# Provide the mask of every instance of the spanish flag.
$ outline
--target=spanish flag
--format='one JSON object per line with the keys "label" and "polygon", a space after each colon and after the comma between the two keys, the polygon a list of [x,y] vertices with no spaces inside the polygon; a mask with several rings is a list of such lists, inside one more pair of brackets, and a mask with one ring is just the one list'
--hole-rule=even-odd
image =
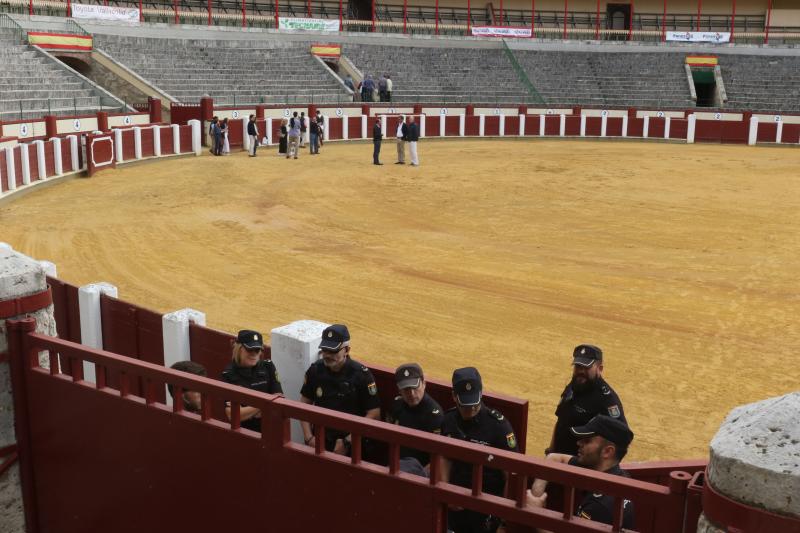
{"label": "spanish flag", "polygon": [[341,55],[341,45],[335,44],[313,44],[311,47],[311,51],[312,55],[321,57],[334,58],[339,58]]}
{"label": "spanish flag", "polygon": [[75,50],[88,51],[92,51],[92,37],[79,35],[42,32],[28,32],[28,43],[46,49]]}
{"label": "spanish flag", "polygon": [[692,67],[714,67],[718,65],[718,60],[717,56],[709,55],[694,55],[686,57],[686,64]]}

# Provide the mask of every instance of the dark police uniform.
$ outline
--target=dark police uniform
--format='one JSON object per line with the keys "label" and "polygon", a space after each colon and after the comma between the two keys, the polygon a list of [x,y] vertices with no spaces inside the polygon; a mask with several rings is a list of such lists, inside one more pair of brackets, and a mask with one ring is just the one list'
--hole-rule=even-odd
{"label": "dark police uniform", "polygon": [[[359,416],[365,416],[367,411],[381,407],[374,378],[370,370],[353,359],[348,358],[340,371],[336,373],[330,371],[324,364],[324,360],[319,360],[313,363],[306,372],[303,385],[301,389],[301,395],[310,400],[314,405]],[[326,450],[331,451],[335,448],[335,440],[346,437],[349,433],[331,428],[326,428]]]}
{"label": "dark police uniform", "polygon": [[[222,380],[230,384],[235,385],[261,392],[272,394],[283,394],[282,388],[277,371],[274,364],[271,360],[260,360],[254,367],[243,367],[239,366],[232,360],[225,369],[222,374]],[[254,417],[241,422],[241,427],[259,432],[261,431],[261,421],[260,417]]]}
{"label": "dark police uniform", "polygon": [[[445,414],[442,429],[443,435],[474,443],[481,444],[509,451],[518,451],[516,436],[509,422],[500,412],[482,404],[481,408],[474,418],[464,421],[456,408],[449,409]],[[487,515],[468,510],[448,513],[448,527],[457,533],[467,533],[493,531],[498,527],[499,521]],[[505,475],[500,469],[483,468],[483,492],[502,496],[505,485]],[[459,461],[452,461],[449,483],[471,489],[472,479],[472,466]]]}
{"label": "dark police uniform", "polygon": [[[611,525],[613,522],[615,497],[607,496],[600,493],[587,493],[582,500],[575,511],[575,515],[592,521]],[[634,504],[629,500],[624,500],[623,511],[623,520],[622,527],[626,529],[634,529]],[[631,478],[630,474],[616,465],[604,473]],[[577,466],[582,466],[578,461],[578,457],[573,457],[569,462],[570,465]]]}
{"label": "dark police uniform", "polygon": [[626,423],[622,404],[618,396],[614,391],[602,378],[598,377],[593,388],[585,393],[576,394],[570,384],[566,386],[555,412],[557,419],[555,430],[554,448],[548,452],[572,455],[577,455],[577,441],[570,431],[570,427],[583,426],[598,414],[607,415]]}
{"label": "dark police uniform", "polygon": [[[441,434],[444,415],[442,408],[435,400],[425,393],[419,404],[415,406],[409,406],[399,395],[394,399],[389,415],[389,421],[404,427],[432,433]],[[424,466],[430,462],[430,453],[401,446],[400,457],[414,457]]]}

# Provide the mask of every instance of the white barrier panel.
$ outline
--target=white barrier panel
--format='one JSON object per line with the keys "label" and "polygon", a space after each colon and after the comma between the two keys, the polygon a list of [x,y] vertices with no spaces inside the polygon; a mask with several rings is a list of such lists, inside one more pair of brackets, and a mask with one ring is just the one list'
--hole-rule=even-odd
{"label": "white barrier panel", "polygon": [[[162,336],[164,356],[164,366],[169,367],[179,361],[190,360],[190,323],[206,326],[206,317],[203,312],[187,308],[162,315]],[[172,398],[168,393],[166,397],[168,405],[172,405]]]}
{"label": "white barrier panel", "polygon": [[587,118],[585,115],[581,115],[580,120],[580,136],[585,138],[586,134],[586,122]]}
{"label": "white barrier panel", "polygon": [[31,143],[35,146],[37,158],[37,179],[42,180],[46,178],[45,148],[45,144],[43,140],[38,140]]}
{"label": "white barrier panel", "polygon": [[53,143],[54,157],[54,171],[56,175],[63,175],[63,165],[61,147],[61,138],[56,137],[49,139]]}
{"label": "white barrier panel", "polygon": [[483,137],[485,133],[485,115],[481,114],[480,116],[479,114],[479,137]]}
{"label": "white barrier panel", "polygon": [[628,118],[627,114],[622,117],[622,137],[627,137],[628,127]]}
{"label": "white barrier panel", "polygon": [[114,137],[115,155],[117,162],[124,162],[123,151],[122,131],[118,129],[114,129]]}
{"label": "white barrier panel", "polygon": [[16,180],[15,167],[14,152],[13,147],[5,147],[6,155],[6,166],[7,188],[10,192],[11,191],[16,189]]}
{"label": "white barrier panel", "polygon": [[608,116],[606,115],[602,115],[601,120],[601,137],[606,137],[607,135],[607,122]]}
{"label": "white barrier panel", "polygon": [[20,157],[21,161],[22,181],[24,186],[30,184],[31,179],[30,172],[29,149],[29,145],[25,144],[20,144]]}
{"label": "white barrier panel", "polygon": [[664,138],[665,139],[669,139],[671,126],[671,117],[667,116],[665,119]]}
{"label": "white barrier panel", "polygon": [[501,136],[505,136],[505,115],[500,114],[502,115],[499,115],[499,135]]}
{"label": "white barrier panel", "polygon": [[154,155],[159,158],[162,154],[161,147],[160,126],[156,125],[151,128],[153,132],[154,146]]}
{"label": "white barrier panel", "polygon": [[439,128],[439,136],[441,137],[445,137],[446,115],[440,115]]}
{"label": "white barrier panel", "polygon": [[[249,122],[249,118],[242,118],[243,140],[243,147],[246,151],[250,152],[250,138],[247,129]],[[213,143],[213,139],[211,142]]]}
{"label": "white barrier panel", "polygon": [[[81,343],[86,346],[97,349],[103,349],[102,327],[100,305],[100,295],[105,294],[116,298],[118,294],[117,287],[105,282],[99,282],[80,287],[78,292],[81,336]],[[95,367],[93,363],[84,361],[84,380],[96,383]]]}
{"label": "white barrier panel", "polygon": [[545,137],[545,115],[539,115],[539,135],[543,137],[544,135]]}
{"label": "white barrier panel", "polygon": [[387,119],[386,115],[382,115],[381,118],[381,130],[383,137],[384,138],[388,138],[387,131]]}
{"label": "white barrier panel", "polygon": [[419,126],[420,130],[419,137],[423,139],[426,135],[426,114],[425,116],[424,114],[420,116],[420,124]]}
{"label": "white barrier panel", "polygon": [[133,128],[134,136],[134,154],[136,159],[142,159],[142,151],[141,132],[141,128],[137,127]]}
{"label": "white barrier panel", "polygon": [[267,144],[272,146],[273,142],[273,121],[272,117],[267,117],[265,120],[265,125],[266,131],[264,136],[267,138]]}
{"label": "white barrier panel", "polygon": [[330,123],[330,117],[326,115],[321,115],[321,116],[323,120],[323,140],[325,141],[329,141],[330,129],[329,127]]}
{"label": "white barrier panel", "polygon": [[649,116],[645,116],[643,120],[643,129],[642,138],[648,138],[649,134]]}
{"label": "white barrier panel", "polygon": [[754,146],[757,141],[757,136],[759,124],[759,120],[757,116],[751,116],[749,127],[748,136],[748,146]]}
{"label": "white barrier panel", "polygon": [[366,140],[367,136],[367,116],[362,114],[361,119],[361,138]]}
{"label": "white barrier panel", "polygon": [[519,115],[519,136],[521,137],[525,135],[525,128],[526,116],[522,114]]}
{"label": "white barrier panel", "polygon": [[191,129],[191,148],[197,157],[202,153],[202,131],[201,122],[196,119],[192,119],[187,122]]}
{"label": "white barrier panel", "polygon": [[175,154],[179,154],[181,152],[180,131],[180,126],[176,124],[171,125],[173,136],[173,149]]}
{"label": "white barrier panel", "polygon": [[37,261],[44,270],[46,275],[57,279],[57,269],[55,264],[49,261],[43,260]]}
{"label": "white barrier panel", "polygon": [[461,114],[460,116],[459,114],[459,136],[464,137],[465,135],[465,122],[466,118],[465,115]]}
{"label": "white barrier panel", "polygon": [[12,252],[14,251],[12,246],[9,244],[5,242],[0,242],[0,250],[7,250],[8,252]]}
{"label": "white barrier panel", "polygon": [[348,116],[345,115],[341,117],[342,121],[342,139],[345,140],[349,140],[349,121]]}
{"label": "white barrier panel", "polygon": [[565,137],[565,127],[566,115],[561,113],[560,118],[560,129],[559,133],[561,137]]}
{"label": "white barrier panel", "polygon": [[692,145],[695,141],[696,117],[694,114],[690,114],[688,118],[687,135],[687,143]]}
{"label": "white barrier panel", "polygon": [[[301,320],[272,330],[270,339],[271,357],[280,377],[285,396],[291,400],[300,401],[300,390],[303,384],[305,373],[309,366],[318,359],[319,348],[322,332],[329,324],[311,320]],[[298,421],[293,421],[291,429],[292,441],[303,443],[303,434]]]}
{"label": "white barrier panel", "polygon": [[74,135],[66,136],[69,140],[70,144],[70,149],[72,165],[72,171],[77,171],[80,169],[79,154],[79,142],[78,137]]}
{"label": "white barrier panel", "polygon": [[779,144],[782,142],[782,135],[783,123],[782,121],[777,123],[776,140],[775,142]]}

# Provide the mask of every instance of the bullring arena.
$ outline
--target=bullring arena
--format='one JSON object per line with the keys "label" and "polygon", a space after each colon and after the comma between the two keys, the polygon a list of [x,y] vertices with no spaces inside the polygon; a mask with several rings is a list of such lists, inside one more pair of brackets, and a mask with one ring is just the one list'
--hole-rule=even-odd
{"label": "bullring arena", "polygon": [[[399,6],[375,0],[284,2],[79,3],[12,0],[0,8],[0,442],[0,532],[292,531],[468,533],[457,520],[473,511],[483,533],[634,531],[654,533],[799,533],[800,396],[793,367],[800,331],[796,323],[800,206],[796,165],[800,136],[800,108],[796,96],[800,10],[780,0],[685,1],[671,0],[501,2],[478,6],[437,0]],[[456,397],[453,369],[474,365],[483,375],[485,403],[505,413],[508,449],[460,432],[462,440],[296,402],[305,369],[318,358],[323,327],[336,322],[349,325],[353,357],[368,366],[378,386],[368,389],[385,416],[396,394],[394,368],[411,360],[423,366],[429,394],[449,410]],[[576,467],[547,456],[559,397],[571,378],[573,348],[582,342],[603,347],[604,376],[619,394],[634,438],[617,476],[611,464],[591,463],[590,441],[621,447],[611,432],[583,438]],[[285,397],[220,381],[239,329],[264,332],[264,351],[281,375]],[[325,117],[321,154],[279,155],[281,120],[298,112]],[[420,166],[396,165],[395,138],[401,115],[418,123]],[[424,451],[431,464],[414,472],[400,458],[411,448]],[[172,362],[189,360],[207,367],[208,378],[170,369]],[[348,436],[343,456],[326,447],[331,430]],[[549,480],[548,500],[536,504],[534,479]],[[372,165],[373,135],[382,134],[381,166]],[[502,492],[487,488],[496,468],[505,474]],[[456,481],[449,464],[472,471],[466,484]],[[258,409],[257,431],[245,423],[245,407]],[[584,505],[593,498],[608,510],[605,520]],[[215,142],[216,117],[230,126]],[[313,439],[300,432],[300,422],[310,423]],[[257,513],[268,517],[262,528],[251,523]]]}

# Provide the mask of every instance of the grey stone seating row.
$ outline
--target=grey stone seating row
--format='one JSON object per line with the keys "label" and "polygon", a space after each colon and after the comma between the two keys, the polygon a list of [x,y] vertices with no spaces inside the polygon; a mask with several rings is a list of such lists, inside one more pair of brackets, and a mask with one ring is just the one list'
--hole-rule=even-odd
{"label": "grey stone seating row", "polygon": [[100,99],[97,97],[88,97],[44,99],[39,98],[35,99],[18,99],[14,100],[0,101],[0,111],[9,112],[19,111],[20,107],[25,111],[41,109],[44,110],[50,109],[87,108],[100,109]]}
{"label": "grey stone seating row", "polygon": [[720,57],[720,66],[728,97],[727,107],[746,109],[766,109],[778,111],[795,111],[799,109],[798,98],[800,82],[800,58],[793,56],[765,56],[728,55]]}
{"label": "grey stone seating row", "polygon": [[50,99],[62,97],[87,97],[92,95],[92,91],[88,89],[84,89],[72,91],[49,91],[45,89],[41,90],[5,90],[0,87],[0,100],[10,100],[31,98],[42,99]]}

